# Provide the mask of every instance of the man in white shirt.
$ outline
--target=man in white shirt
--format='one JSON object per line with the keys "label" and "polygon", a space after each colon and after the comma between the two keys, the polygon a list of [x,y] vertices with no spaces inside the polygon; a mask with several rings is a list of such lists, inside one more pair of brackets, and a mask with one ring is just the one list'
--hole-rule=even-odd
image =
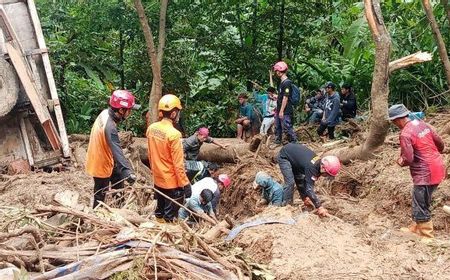
{"label": "man in white shirt", "polygon": [[225,188],[229,187],[231,183],[231,179],[229,178],[227,174],[220,174],[217,178],[208,177],[204,178],[197,182],[191,186],[192,192],[192,196],[198,196],[205,189],[209,189],[214,195],[213,199],[211,202],[214,212],[218,213],[217,212],[217,207],[219,203],[220,199],[220,194]]}

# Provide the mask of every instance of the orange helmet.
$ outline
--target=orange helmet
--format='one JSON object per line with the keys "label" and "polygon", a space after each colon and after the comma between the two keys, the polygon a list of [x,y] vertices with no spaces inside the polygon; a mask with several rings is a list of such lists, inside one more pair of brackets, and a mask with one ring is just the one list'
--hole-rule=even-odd
{"label": "orange helmet", "polygon": [[180,110],[182,109],[181,103],[180,99],[176,96],[171,94],[167,94],[163,96],[162,97],[158,104],[158,110],[163,111],[170,111],[176,108]]}

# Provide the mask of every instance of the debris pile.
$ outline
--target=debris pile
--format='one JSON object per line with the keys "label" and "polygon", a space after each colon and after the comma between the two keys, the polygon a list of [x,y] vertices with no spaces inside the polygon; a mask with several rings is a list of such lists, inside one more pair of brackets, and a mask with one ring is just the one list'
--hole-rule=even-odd
{"label": "debris pile", "polygon": [[3,269],[0,273],[1,279],[9,279],[4,275],[19,275],[21,266],[29,273],[30,279],[40,280],[49,279],[76,279],[94,277],[98,279],[104,279],[118,272],[140,265],[141,269],[137,270],[141,278],[173,279],[244,279],[244,269],[248,275],[249,266],[233,254],[207,244],[200,235],[196,233],[185,224],[164,224],[154,223],[131,210],[113,208],[103,205],[94,211],[78,203],[78,193],[70,191],[66,191],[55,196],[58,205],[36,205],[34,211],[5,206],[0,207],[1,215],[0,224],[4,233],[0,234],[0,258]]}

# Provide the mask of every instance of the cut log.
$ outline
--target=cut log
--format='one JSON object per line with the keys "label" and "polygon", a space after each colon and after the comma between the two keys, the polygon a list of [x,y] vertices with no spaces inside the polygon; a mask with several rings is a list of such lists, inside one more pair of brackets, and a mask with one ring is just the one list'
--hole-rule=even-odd
{"label": "cut log", "polygon": [[214,145],[203,145],[200,150],[200,153],[198,159],[207,161],[211,162],[222,163],[235,163],[243,157],[247,155],[251,154],[248,142],[243,144],[231,145],[223,149]]}
{"label": "cut log", "polygon": [[[224,149],[223,149],[213,144],[208,144],[206,143],[202,145],[198,158],[198,160],[203,160],[212,162],[223,163],[235,163],[241,158],[247,155],[251,154],[249,148],[249,144],[235,138],[215,138],[215,141],[228,146]],[[148,157],[147,138],[133,138],[133,142],[130,146],[130,149],[138,151],[141,161],[146,162],[148,161]]]}
{"label": "cut log", "polygon": [[206,232],[203,237],[207,240],[210,241],[212,241],[218,237],[219,237],[222,232],[228,233],[226,231],[228,230],[229,233],[230,224],[225,220],[224,220],[219,223]]}

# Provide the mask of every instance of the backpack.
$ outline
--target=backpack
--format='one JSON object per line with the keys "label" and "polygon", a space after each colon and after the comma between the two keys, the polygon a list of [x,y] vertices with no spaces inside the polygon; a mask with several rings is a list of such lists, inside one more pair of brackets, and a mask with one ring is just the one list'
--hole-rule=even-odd
{"label": "backpack", "polygon": [[300,104],[301,96],[301,90],[296,85],[292,83],[291,86],[292,90],[291,101],[292,105],[296,106]]}
{"label": "backpack", "polygon": [[290,97],[290,101],[293,106],[296,106],[300,104],[301,98],[301,90],[296,85],[291,82],[291,85],[292,93]]}

